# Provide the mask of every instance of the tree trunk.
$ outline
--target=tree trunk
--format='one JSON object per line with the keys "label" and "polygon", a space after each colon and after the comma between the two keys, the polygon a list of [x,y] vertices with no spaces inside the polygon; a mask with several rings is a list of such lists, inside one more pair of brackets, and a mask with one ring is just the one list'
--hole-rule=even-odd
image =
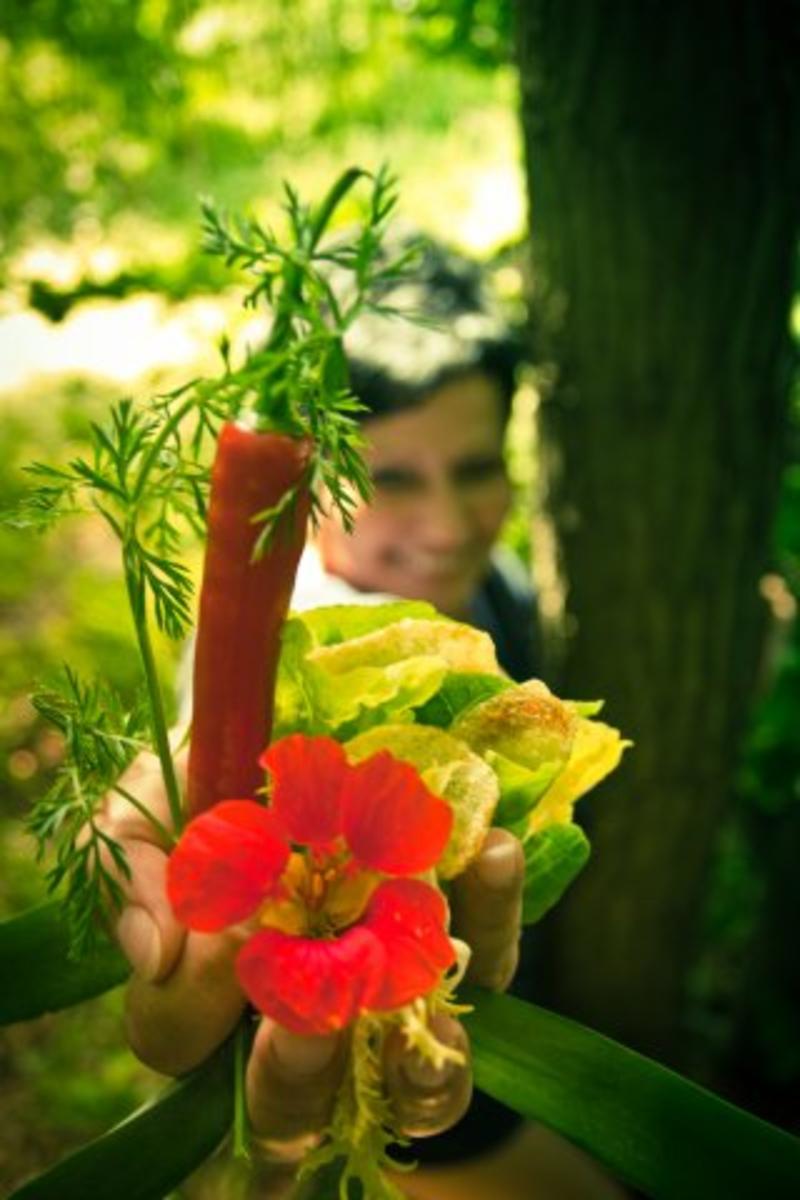
{"label": "tree trunk", "polygon": [[562,1010],[663,1058],[675,1058],[683,986],[693,950],[709,857],[728,800],[737,749],[754,688],[765,616],[758,586],[767,558],[781,464],[793,356],[788,328],[800,188],[797,5],[756,1],[676,0],[667,6],[639,0],[600,6],[591,0],[519,0],[518,49],[531,206],[537,361],[551,364],[540,410],[545,513],[552,529],[564,604],[563,691],[574,698],[606,697],[608,718],[636,742],[618,776],[586,804],[594,859],[549,925],[548,999]]}

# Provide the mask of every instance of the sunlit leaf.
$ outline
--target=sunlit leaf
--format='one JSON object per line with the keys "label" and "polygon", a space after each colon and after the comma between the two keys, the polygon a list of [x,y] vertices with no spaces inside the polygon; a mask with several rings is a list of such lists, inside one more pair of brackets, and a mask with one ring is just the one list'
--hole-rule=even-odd
{"label": "sunlit leaf", "polygon": [[362,666],[387,667],[413,657],[434,655],[443,659],[450,671],[496,673],[498,669],[493,644],[488,635],[464,624],[439,620],[406,617],[398,621],[338,644],[321,647],[311,652],[311,659],[331,675],[342,676]]}
{"label": "sunlit leaf", "polygon": [[571,752],[564,768],[532,814],[530,828],[534,833],[552,823],[569,821],[576,801],[594,787],[617,767],[624,751],[633,744],[622,737],[619,731],[603,722],[580,719]]}
{"label": "sunlit leaf", "polygon": [[460,714],[473,705],[512,687],[512,683],[500,675],[469,672],[453,672],[447,676],[438,692],[416,712],[416,720],[423,725],[431,725],[447,729]]}
{"label": "sunlit leaf", "polygon": [[532,770],[490,749],[485,752],[486,760],[496,774],[500,791],[500,800],[495,817],[495,824],[511,828],[517,823],[522,821],[532,812],[542,795],[550,785],[559,771],[561,765],[557,759],[545,762]]}
{"label": "sunlit leaf", "polygon": [[364,636],[405,619],[437,620],[436,610],[431,605],[421,601],[394,601],[376,604],[338,605],[321,606],[299,613],[294,613],[292,619],[302,624],[310,633],[310,646],[330,646]]}
{"label": "sunlit leaf", "polygon": [[546,764],[558,769],[566,763],[570,755],[578,724],[578,718],[572,710],[539,680],[529,681],[501,692],[468,709],[452,726],[451,732],[468,743],[475,751],[482,754],[491,749],[512,762],[535,771]]}
{"label": "sunlit leaf", "polygon": [[332,732],[344,740],[377,724],[412,720],[413,711],[426,703],[439,689],[451,669],[487,670],[495,663],[493,645],[487,636],[456,623],[429,617],[410,617],[403,614],[429,607],[406,602],[371,606],[337,606],[295,615],[285,626],[276,698],[275,737],[291,732]]}

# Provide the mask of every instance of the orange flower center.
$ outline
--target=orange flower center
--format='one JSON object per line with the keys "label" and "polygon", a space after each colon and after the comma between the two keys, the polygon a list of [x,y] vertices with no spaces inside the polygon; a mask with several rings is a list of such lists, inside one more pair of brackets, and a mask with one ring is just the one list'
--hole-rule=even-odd
{"label": "orange flower center", "polygon": [[258,915],[260,924],[297,936],[318,937],[331,937],[357,921],[361,916],[380,878],[378,873],[358,868],[344,849],[335,848],[333,853],[318,856],[307,849],[293,852],[282,875],[278,892],[262,904]]}

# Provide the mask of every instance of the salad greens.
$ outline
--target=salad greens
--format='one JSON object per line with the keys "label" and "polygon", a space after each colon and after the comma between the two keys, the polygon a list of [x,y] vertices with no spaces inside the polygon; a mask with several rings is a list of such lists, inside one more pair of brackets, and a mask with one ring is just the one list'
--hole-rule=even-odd
{"label": "salad greens", "polygon": [[439,615],[427,603],[403,602],[333,606],[293,614],[284,626],[276,695],[276,738],[295,732],[330,734],[343,742],[350,761],[358,762],[384,748],[416,768],[430,789],[450,803],[454,816],[453,833],[436,871],[441,880],[453,879],[476,855],[491,825],[505,827],[520,837],[527,860],[524,920],[532,924],[554,905],[589,859],[589,841],[573,820],[574,802],[615,768],[628,744],[615,729],[594,719],[601,706],[598,702],[563,702],[537,679],[516,685],[501,671],[489,635]]}

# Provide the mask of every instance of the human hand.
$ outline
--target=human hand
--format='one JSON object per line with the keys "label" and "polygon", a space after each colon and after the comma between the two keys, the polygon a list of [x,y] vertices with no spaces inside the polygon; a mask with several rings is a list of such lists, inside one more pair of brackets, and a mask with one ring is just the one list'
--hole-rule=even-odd
{"label": "human hand", "polygon": [[[131,869],[131,880],[121,880],[127,902],[115,928],[118,941],[135,971],[126,996],[126,1025],[131,1048],[146,1064],[166,1074],[180,1075],[198,1065],[232,1032],[248,1004],[234,971],[235,956],[252,931],[247,922],[218,934],[189,933],[176,920],[165,891],[166,864],[169,848],[151,825],[133,806],[115,794],[108,798],[102,820],[105,829],[123,844]],[[297,1036],[265,1017],[259,1024],[247,1068],[246,1093],[252,1130],[269,1152],[299,1155],[328,1123],[346,1063],[347,1032],[321,1037]],[[516,964],[523,866],[520,844],[503,830],[491,830],[482,853],[453,887],[454,930],[474,947],[468,979],[499,990],[508,984]],[[449,1063],[438,1073],[405,1047],[399,1031],[387,1037],[384,1066],[385,1084],[399,1130],[414,1137],[439,1133],[457,1121],[469,1105],[471,1087],[467,1038],[459,1023],[443,1015],[435,1020],[439,1039],[464,1051],[468,1062],[461,1067]],[[156,758],[142,754],[119,782],[168,826],[167,802]],[[176,765],[185,772],[185,756]]]}

